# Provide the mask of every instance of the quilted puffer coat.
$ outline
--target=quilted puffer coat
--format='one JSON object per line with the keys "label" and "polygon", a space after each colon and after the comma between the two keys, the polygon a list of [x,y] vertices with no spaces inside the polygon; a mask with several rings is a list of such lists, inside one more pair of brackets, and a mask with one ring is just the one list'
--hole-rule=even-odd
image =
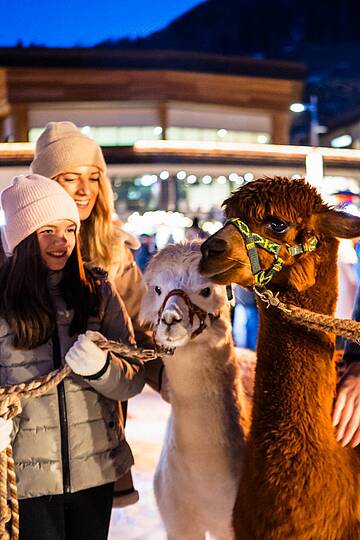
{"label": "quilted puffer coat", "polygon": [[[114,481],[121,477],[133,464],[133,456],[124,436],[118,416],[118,403],[114,400],[125,400],[139,393],[145,382],[145,368],[139,361],[126,361],[111,354],[109,367],[98,379],[88,380],[74,374],[68,377],[56,388],[39,397],[24,402],[22,412],[14,421],[13,449],[17,476],[19,498],[25,498],[74,492]],[[16,350],[12,344],[13,337],[5,320],[0,320],[0,386],[10,385],[38,378],[63,364],[65,355],[78,336],[70,337],[68,330],[73,314],[68,310],[60,294],[58,283],[59,279],[55,272],[49,288],[56,311],[57,333],[50,341],[32,350]],[[101,287],[104,309],[104,316],[89,318],[88,330],[99,331],[109,339],[128,342],[132,340],[132,330],[122,302],[106,280],[102,280]]]}

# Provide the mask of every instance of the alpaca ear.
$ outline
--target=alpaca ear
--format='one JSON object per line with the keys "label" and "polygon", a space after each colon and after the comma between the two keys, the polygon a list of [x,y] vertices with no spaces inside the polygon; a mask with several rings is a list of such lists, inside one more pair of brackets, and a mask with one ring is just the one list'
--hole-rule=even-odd
{"label": "alpaca ear", "polygon": [[316,227],[319,232],[325,235],[340,238],[348,238],[346,239],[360,237],[360,217],[352,215],[342,211],[337,211],[333,209],[330,209],[315,216],[316,222]]}
{"label": "alpaca ear", "polygon": [[315,257],[310,255],[306,255],[296,260],[294,265],[287,267],[289,272],[288,276],[288,280],[289,284],[299,292],[301,292],[309,288],[315,284],[316,278]]}

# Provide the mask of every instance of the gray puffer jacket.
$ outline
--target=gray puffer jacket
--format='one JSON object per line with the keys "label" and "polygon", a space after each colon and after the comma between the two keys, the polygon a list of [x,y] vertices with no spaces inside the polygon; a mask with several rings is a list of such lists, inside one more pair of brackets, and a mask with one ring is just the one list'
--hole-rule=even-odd
{"label": "gray puffer jacket", "polygon": [[[145,367],[137,361],[131,362],[116,357],[111,353],[112,357],[108,368],[99,379],[87,380],[74,374],[68,377],[56,388],[37,398],[24,401],[22,413],[14,420],[14,432],[13,449],[16,469],[19,499],[72,492],[109,483],[121,477],[133,465],[133,457],[120,426],[117,400],[125,400],[137,394],[142,390],[145,380]],[[17,350],[12,345],[13,337],[6,322],[0,319],[0,386],[10,385],[35,379],[63,364],[65,355],[78,336],[69,337],[68,330],[73,313],[67,309],[58,289],[58,275],[53,275],[49,288],[57,313],[57,336],[48,342],[32,350]],[[101,283],[104,313],[101,318],[89,318],[88,329],[101,332],[107,338],[128,343],[132,341],[131,326],[122,302],[106,280]]]}

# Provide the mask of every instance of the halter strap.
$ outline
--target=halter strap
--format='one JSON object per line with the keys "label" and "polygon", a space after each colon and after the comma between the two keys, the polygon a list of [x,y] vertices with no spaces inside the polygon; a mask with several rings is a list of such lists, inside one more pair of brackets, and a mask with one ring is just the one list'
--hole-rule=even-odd
{"label": "halter strap", "polygon": [[[230,218],[225,224],[230,224],[236,227],[242,236],[244,240],[253,275],[255,280],[255,286],[264,287],[270,282],[274,275],[282,269],[284,261],[279,255],[282,245],[251,231],[248,225],[243,221],[238,218]],[[297,244],[293,246],[286,245],[286,249],[291,256],[294,256],[313,251],[317,248],[318,240],[314,235],[305,243]],[[256,245],[274,255],[275,259],[271,267],[267,270],[263,270],[261,266]]]}
{"label": "halter strap", "polygon": [[220,311],[218,314],[208,313],[200,307],[193,303],[189,297],[186,292],[181,289],[174,289],[169,291],[164,300],[158,312],[158,316],[157,325],[159,325],[163,311],[169,298],[173,296],[178,296],[182,298],[188,307],[189,317],[190,324],[192,325],[194,320],[195,314],[199,320],[199,327],[193,331],[191,335],[191,339],[195,338],[198,335],[206,328],[206,317],[209,317],[210,321],[212,322],[220,317]]}

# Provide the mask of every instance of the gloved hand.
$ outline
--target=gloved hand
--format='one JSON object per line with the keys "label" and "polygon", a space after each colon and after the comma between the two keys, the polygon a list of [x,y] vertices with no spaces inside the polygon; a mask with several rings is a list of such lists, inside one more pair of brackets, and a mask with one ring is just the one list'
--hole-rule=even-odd
{"label": "gloved hand", "polygon": [[11,442],[11,438],[10,436],[13,428],[13,424],[12,420],[5,420],[2,418],[0,418],[0,453],[4,450],[9,446]]}
{"label": "gloved hand", "polygon": [[76,341],[65,355],[65,360],[67,363],[76,374],[86,377],[90,377],[100,372],[104,367],[107,361],[107,352],[99,348],[93,341],[100,338],[104,339],[104,337],[98,332],[87,331],[85,334],[81,334]]}

